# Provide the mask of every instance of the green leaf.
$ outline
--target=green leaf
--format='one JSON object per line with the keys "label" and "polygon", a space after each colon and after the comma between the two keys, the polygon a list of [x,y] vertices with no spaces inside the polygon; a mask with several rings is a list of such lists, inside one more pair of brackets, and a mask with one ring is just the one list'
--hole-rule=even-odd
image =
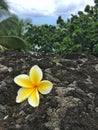
{"label": "green leaf", "polygon": [[25,51],[30,49],[30,43],[29,45],[26,41],[19,37],[15,36],[0,36],[0,45],[1,45],[9,49],[10,47],[10,49],[23,50]]}

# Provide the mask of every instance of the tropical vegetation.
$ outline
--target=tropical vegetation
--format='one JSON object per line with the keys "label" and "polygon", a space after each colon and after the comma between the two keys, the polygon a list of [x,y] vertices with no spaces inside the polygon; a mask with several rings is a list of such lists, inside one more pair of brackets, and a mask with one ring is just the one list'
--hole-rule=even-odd
{"label": "tropical vegetation", "polygon": [[[0,44],[8,48],[12,48],[22,50],[26,50],[23,48],[29,48],[27,49],[33,52],[31,53],[42,54],[58,54],[62,56],[69,52],[75,52],[91,54],[98,55],[98,0],[94,0],[95,5],[94,6],[86,5],[86,8],[85,6],[84,11],[78,11],[76,15],[71,14],[71,18],[70,18],[65,21],[63,20],[61,16],[59,16],[56,22],[58,23],[54,26],[55,25],[48,25],[46,24],[38,26],[37,25],[33,25],[31,21],[27,20],[27,21],[20,19],[16,16],[11,14],[11,16],[1,22],[0,23],[0,29],[1,27],[0,34]],[[12,38],[11,43],[9,43],[8,37]],[[22,41],[22,46],[17,48],[18,44],[21,44]],[[13,27],[12,25],[10,29],[10,25],[13,21]],[[22,39],[20,42],[16,40],[18,38],[19,40]],[[11,46],[7,45],[10,44],[11,44]],[[16,41],[18,42],[14,42],[14,40]],[[4,37],[4,41],[3,38],[3,36]],[[5,38],[6,37],[7,35],[7,38]],[[1,11],[1,7],[0,9]],[[15,40],[14,38],[15,36]],[[23,45],[24,43],[24,47]]]}

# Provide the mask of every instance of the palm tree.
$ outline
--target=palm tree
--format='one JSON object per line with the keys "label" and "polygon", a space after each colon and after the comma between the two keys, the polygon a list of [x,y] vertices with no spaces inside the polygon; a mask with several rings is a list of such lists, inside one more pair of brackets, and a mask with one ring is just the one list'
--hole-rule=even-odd
{"label": "palm tree", "polygon": [[8,5],[6,1],[4,0],[0,0],[0,9],[4,9],[4,10],[8,11]]}
{"label": "palm tree", "polygon": [[0,36],[7,35],[11,34],[10,33],[10,30],[12,30],[16,27],[18,19],[19,18],[15,15],[10,14],[10,16],[8,18],[4,19],[0,22]]}
{"label": "palm tree", "polygon": [[4,49],[4,47],[17,49],[22,50],[26,50],[30,48],[30,44],[29,46],[28,43],[24,40],[21,38],[23,33],[24,33],[24,28],[26,24],[26,21],[20,20],[19,19],[16,15],[14,15],[9,12],[9,8],[6,0],[0,0],[0,50],[1,50],[3,46]]}
{"label": "palm tree", "polygon": [[6,0],[0,0],[0,20],[4,15],[8,15],[9,13],[9,8]]}

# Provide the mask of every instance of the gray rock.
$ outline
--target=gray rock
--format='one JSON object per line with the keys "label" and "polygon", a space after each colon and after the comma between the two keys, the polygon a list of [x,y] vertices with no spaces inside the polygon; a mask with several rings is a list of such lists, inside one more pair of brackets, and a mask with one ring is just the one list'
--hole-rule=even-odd
{"label": "gray rock", "polygon": [[[68,54],[62,59],[57,57],[55,61],[53,56],[37,56],[17,51],[13,50],[8,50],[4,52],[0,52],[0,89],[0,129],[3,130],[98,130],[98,58],[91,55],[80,54],[76,53]],[[52,92],[47,95],[40,95],[40,104],[38,108],[34,108],[29,105],[27,101],[25,101],[20,104],[16,104],[16,98],[17,92],[19,88],[13,81],[14,77],[20,74],[24,73],[28,73],[31,67],[36,64],[39,65],[42,69],[44,73],[44,79],[47,79],[53,82],[54,86]]]}

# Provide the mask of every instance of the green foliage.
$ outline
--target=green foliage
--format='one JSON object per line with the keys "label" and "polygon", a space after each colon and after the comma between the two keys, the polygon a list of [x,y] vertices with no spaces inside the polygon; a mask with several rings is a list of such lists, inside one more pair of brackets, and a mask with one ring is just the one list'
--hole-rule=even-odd
{"label": "green foliage", "polygon": [[98,56],[98,44],[96,44],[93,49],[94,54]]}
{"label": "green foliage", "polygon": [[0,36],[6,35],[10,35],[13,29],[14,31],[16,28],[17,23],[18,19],[19,18],[15,15],[9,15],[11,16],[7,18],[0,22]]}
{"label": "green foliage", "polygon": [[8,11],[8,6],[5,0],[0,0],[0,9],[4,9],[4,10]]}
{"label": "green foliage", "polygon": [[[37,26],[33,25],[30,21],[19,20],[17,17],[13,17],[6,20],[1,23],[0,24],[0,28],[1,28],[0,32],[0,36],[5,36],[9,35],[5,39],[1,38],[1,43],[3,43],[2,40],[6,40],[4,42],[8,48],[12,48],[16,49],[25,50],[25,48],[27,48],[31,49],[33,53],[40,54],[47,54],[54,53],[63,56],[68,52],[79,52],[93,54],[98,54],[98,0],[94,0],[95,4],[94,6],[87,5],[84,9],[84,12],[80,11],[77,12],[77,16],[72,14],[70,19],[69,19],[65,22],[60,15],[59,17],[58,17],[56,26],[50,25],[44,24],[46,25]],[[14,34],[14,38],[13,36]]]}
{"label": "green foliage", "polygon": [[0,0],[0,16],[1,18],[4,14],[9,13],[7,2],[6,0]]}
{"label": "green foliage", "polygon": [[56,26],[46,25],[38,26],[34,26],[30,24],[30,25],[27,32],[26,31],[25,37],[27,41],[33,45],[33,52],[38,53],[49,53],[53,52],[54,46],[53,44],[56,40],[57,35],[55,35],[56,28],[54,27]]}
{"label": "green foliage", "polygon": [[28,51],[31,47],[28,43],[21,38],[20,37],[12,36],[0,36],[0,46],[1,44],[4,48],[5,47],[9,49],[10,48],[20,50]]}
{"label": "green foliage", "polygon": [[94,6],[87,5],[84,10],[87,13],[80,11],[79,10],[77,15],[72,15],[72,17],[65,22],[64,21],[61,16],[58,17],[57,22],[57,26],[47,25],[36,26],[31,24],[29,24],[29,26],[27,29],[27,31],[24,36],[27,41],[33,46],[32,51],[38,54],[38,53],[43,54],[41,53],[47,54],[51,53],[55,53],[60,55],[63,56],[68,52],[82,52],[87,53],[94,54],[96,49],[95,48],[98,43],[98,8],[96,8],[98,3],[96,1]]}
{"label": "green foliage", "polygon": [[57,25],[62,26],[64,25],[64,21],[61,16],[59,16],[56,22],[57,22]]}
{"label": "green foliage", "polygon": [[19,20],[17,16],[16,15],[12,15],[11,13],[10,17],[9,17],[4,20],[0,22],[0,50],[5,50],[5,47],[8,49],[12,48],[13,49],[28,51],[31,51],[32,47],[31,44],[30,44],[25,40],[23,36],[24,36],[25,32],[25,28],[27,24],[27,22],[31,22],[28,20],[23,21],[25,20]]}

